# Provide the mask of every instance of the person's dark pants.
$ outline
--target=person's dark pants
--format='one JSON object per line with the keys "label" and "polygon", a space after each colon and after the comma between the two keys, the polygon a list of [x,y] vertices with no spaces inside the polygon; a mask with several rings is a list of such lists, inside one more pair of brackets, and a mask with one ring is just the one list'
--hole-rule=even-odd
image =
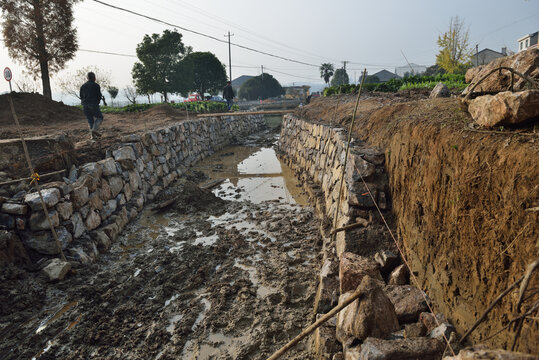
{"label": "person's dark pants", "polygon": [[103,116],[100,110],[99,105],[100,104],[87,104],[83,105],[83,110],[84,114],[86,117],[91,130],[97,130],[97,129],[103,120]]}
{"label": "person's dark pants", "polygon": [[230,99],[226,99],[227,103],[228,110],[232,110],[231,109],[233,105],[233,100],[232,98]]}

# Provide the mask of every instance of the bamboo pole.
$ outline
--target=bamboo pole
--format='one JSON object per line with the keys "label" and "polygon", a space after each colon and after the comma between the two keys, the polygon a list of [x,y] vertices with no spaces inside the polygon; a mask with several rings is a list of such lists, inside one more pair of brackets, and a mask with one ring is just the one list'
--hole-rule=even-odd
{"label": "bamboo pole", "polygon": [[363,294],[362,290],[357,290],[352,296],[348,298],[341,304],[335,307],[329,312],[323,316],[321,318],[304,330],[297,336],[292,340],[268,358],[267,360],[274,360],[279,358],[291,348],[304,338],[310,334],[319,327],[332,318],[350,304],[358,298]]}
{"label": "bamboo pole", "polygon": [[[29,178],[22,178],[14,180],[4,181],[6,182],[0,182],[0,186],[12,184],[24,181],[29,181],[33,179],[32,177],[27,177]],[[44,178],[50,176],[58,174],[68,171],[65,169],[61,170],[48,173],[41,175],[40,173],[40,178]]]}
{"label": "bamboo pole", "polygon": [[66,259],[56,232],[48,211],[47,207],[42,196],[41,189],[37,179],[33,177],[35,173],[26,144],[14,106],[11,94],[8,97],[10,104],[11,110],[20,136],[24,151],[27,162],[30,172],[32,178],[39,195],[44,213],[45,213],[49,226],[52,233],[61,256],[62,260],[66,261]]}

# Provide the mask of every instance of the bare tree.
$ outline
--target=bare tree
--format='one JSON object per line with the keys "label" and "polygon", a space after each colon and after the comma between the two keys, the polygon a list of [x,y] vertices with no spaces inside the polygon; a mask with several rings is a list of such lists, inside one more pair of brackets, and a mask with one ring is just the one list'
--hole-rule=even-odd
{"label": "bare tree", "polygon": [[133,86],[129,85],[124,88],[123,90],[124,94],[129,102],[133,104],[136,104],[136,99],[138,95],[136,88]]}
{"label": "bare tree", "polygon": [[90,72],[94,72],[96,75],[96,81],[100,86],[103,91],[111,86],[111,77],[110,72],[99,68],[95,66],[87,66],[66,74],[59,79],[58,85],[62,92],[80,99],[80,88],[87,80],[87,74]]}
{"label": "bare tree", "polygon": [[34,92],[38,93],[40,89],[38,82],[37,82],[30,76],[23,75],[21,78],[14,82],[19,92],[34,93]]}

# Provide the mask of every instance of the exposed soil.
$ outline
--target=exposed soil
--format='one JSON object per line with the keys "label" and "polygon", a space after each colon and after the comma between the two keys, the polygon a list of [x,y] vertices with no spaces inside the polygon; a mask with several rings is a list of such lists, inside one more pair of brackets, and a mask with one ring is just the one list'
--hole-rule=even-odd
{"label": "exposed soil", "polygon": [[[399,232],[414,271],[417,271],[423,287],[441,312],[446,314],[462,335],[498,295],[523,274],[526,268],[538,255],[537,240],[539,232],[538,212],[539,196],[537,185],[539,181],[539,134],[534,131],[533,123],[525,127],[490,131],[478,129],[456,98],[415,100],[411,101],[390,96],[379,98],[366,98],[361,100],[352,136],[385,150],[393,201]],[[513,331],[503,331],[488,341],[484,340],[504,327],[514,316],[516,296],[505,298],[490,314],[487,321],[472,333],[472,341],[477,343],[485,341],[492,346],[510,348],[514,337]],[[339,98],[316,99],[313,104],[302,108],[298,115],[313,121],[328,120],[348,129],[356,97],[343,96]],[[533,320],[525,321],[517,350],[539,354],[539,323]],[[523,308],[529,308],[539,297],[537,292],[532,294]],[[539,276],[534,276],[530,290],[539,287]],[[340,108],[335,119],[332,115],[338,102]]]}
{"label": "exposed soil", "polygon": [[[157,195],[155,203],[172,198],[177,200],[165,210],[158,213],[147,209],[95,263],[82,266],[75,263],[75,269],[62,283],[48,284],[42,274],[22,271],[14,267],[3,268],[0,277],[0,359],[82,359],[265,359],[313,321],[313,305],[321,257],[321,240],[313,209],[276,200],[259,203],[222,200],[185,179],[179,179],[174,186]],[[305,340],[287,354],[287,359],[314,359]],[[190,178],[201,179],[205,177],[197,171]]]}

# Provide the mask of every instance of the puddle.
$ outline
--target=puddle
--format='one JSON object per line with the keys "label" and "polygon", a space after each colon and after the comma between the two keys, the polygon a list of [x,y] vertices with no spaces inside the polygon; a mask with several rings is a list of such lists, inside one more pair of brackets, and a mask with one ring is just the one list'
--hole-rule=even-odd
{"label": "puddle", "polygon": [[59,310],[54,314],[50,318],[43,320],[38,328],[35,332],[37,334],[41,333],[48,325],[58,319],[65,313],[70,309],[78,304],[78,301],[73,301],[66,304]]}
{"label": "puddle", "polygon": [[257,296],[260,298],[264,298],[269,295],[278,291],[278,289],[273,287],[265,286],[261,284],[256,274],[257,272],[256,268],[253,266],[244,265],[239,263],[236,258],[234,266],[248,272],[250,281],[253,285],[257,287]]}
{"label": "puddle", "polygon": [[284,203],[297,204],[304,206],[308,205],[308,199],[294,175],[293,171],[278,158],[274,149],[270,147],[235,146],[224,149],[198,163],[193,169],[205,172],[211,180],[226,179],[222,184],[212,190],[215,195],[227,200],[240,201],[248,200],[254,203],[276,200]]}
{"label": "puddle", "polygon": [[233,337],[227,336],[222,333],[213,333],[208,336],[209,337],[200,343],[194,344],[192,343],[186,344],[184,348],[188,350],[182,354],[182,359],[209,359],[216,358],[226,352],[231,358],[236,358],[242,345],[246,343],[249,339],[248,335],[237,337]]}

